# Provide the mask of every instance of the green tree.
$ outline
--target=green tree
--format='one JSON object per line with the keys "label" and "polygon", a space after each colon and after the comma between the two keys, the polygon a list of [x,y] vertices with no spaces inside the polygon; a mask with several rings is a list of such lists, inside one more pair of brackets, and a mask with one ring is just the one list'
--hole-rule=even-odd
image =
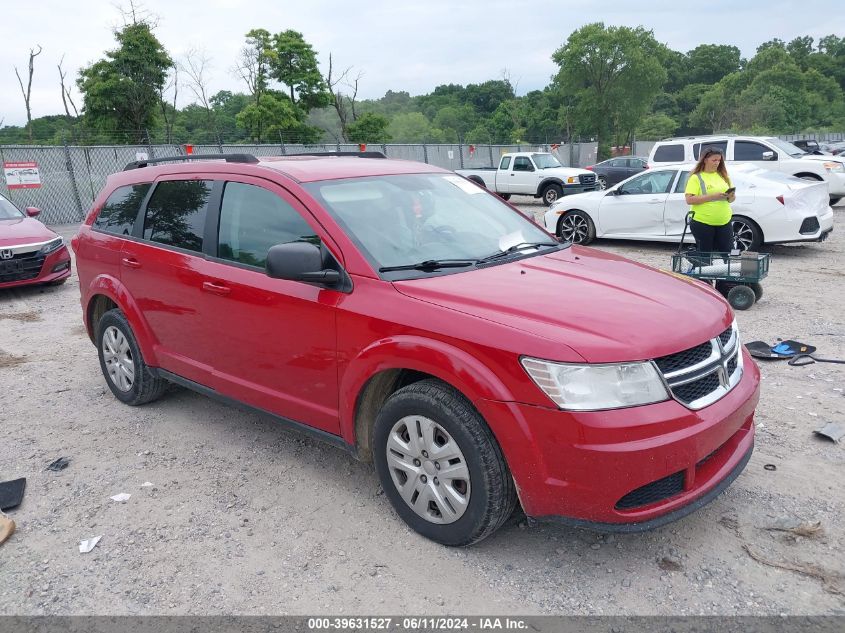
{"label": "green tree", "polygon": [[294,107],[285,95],[268,91],[262,97],[260,103],[251,102],[236,115],[237,124],[247,132],[252,141],[259,142],[266,140],[274,141],[281,138],[280,133],[298,127],[300,123],[297,117],[297,113]]}
{"label": "green tree", "polygon": [[687,67],[688,79],[687,83],[696,83],[713,84],[730,73],[737,72],[741,69],[742,63],[740,50],[736,46],[722,45],[702,44],[687,53],[688,61]]}
{"label": "green tree", "polygon": [[667,74],[661,63],[667,50],[655,40],[652,33],[640,27],[605,27],[602,22],[584,26],[571,34],[566,44],[555,52],[552,58],[561,68],[554,80],[562,94],[573,93],[577,100],[577,111],[583,131],[594,134],[598,142],[598,160],[610,157],[609,143],[614,126],[627,126],[632,131],[636,123],[647,111],[666,79]]}
{"label": "green tree", "polygon": [[388,132],[388,128],[390,121],[384,116],[372,113],[365,113],[348,126],[349,141],[356,143],[386,143],[393,139]]}
{"label": "green tree", "polygon": [[293,105],[301,109],[306,113],[315,108],[325,107],[331,103],[331,95],[319,69],[315,52],[310,44],[304,40],[302,33],[290,29],[277,34],[272,37],[273,54],[270,60],[270,76],[287,87],[290,101]]}
{"label": "green tree", "polygon": [[160,94],[164,86],[169,68],[173,66],[172,60],[146,23],[138,22],[126,26],[114,34],[120,48],[107,52],[105,58],[81,70],[77,84],[83,98],[85,123],[89,128],[120,140],[138,143],[145,138],[147,129],[154,127]]}
{"label": "green tree", "polygon": [[443,132],[433,126],[429,120],[421,112],[410,112],[396,115],[390,122],[386,130],[394,142],[405,143],[436,142],[443,142]]}
{"label": "green tree", "polygon": [[657,140],[674,135],[679,126],[676,120],[663,113],[646,115],[641,121],[637,129],[637,137],[644,140]]}

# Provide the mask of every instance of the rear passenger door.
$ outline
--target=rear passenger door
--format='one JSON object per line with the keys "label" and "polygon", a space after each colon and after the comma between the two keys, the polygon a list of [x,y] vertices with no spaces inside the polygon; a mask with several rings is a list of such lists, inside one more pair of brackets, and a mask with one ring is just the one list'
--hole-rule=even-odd
{"label": "rear passenger door", "polygon": [[202,263],[198,308],[203,317],[208,334],[203,347],[203,361],[214,368],[213,387],[220,393],[264,410],[339,435],[336,342],[336,305],[344,293],[312,284],[271,278],[265,274],[267,251],[275,244],[297,241],[321,242],[322,230],[304,206],[284,188],[258,178],[233,176],[224,183],[219,215],[210,227],[214,242],[208,248],[209,258]]}
{"label": "rear passenger door", "polygon": [[121,281],[136,303],[153,338],[154,351],[160,367],[201,384],[208,384],[211,368],[200,360],[207,335],[204,320],[199,308],[202,279],[200,270],[208,210],[219,195],[220,185],[210,180],[186,179],[158,180],[146,205],[144,216],[135,228],[135,239],[125,241],[121,257]]}

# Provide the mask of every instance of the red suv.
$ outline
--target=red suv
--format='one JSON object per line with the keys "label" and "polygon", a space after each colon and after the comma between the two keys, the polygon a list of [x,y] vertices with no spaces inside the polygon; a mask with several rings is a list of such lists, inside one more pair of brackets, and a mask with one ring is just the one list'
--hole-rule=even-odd
{"label": "red suv", "polygon": [[0,194],[0,289],[32,284],[52,284],[56,285],[64,283],[70,275],[71,269],[70,255],[63,238],[34,218],[40,214],[40,209],[28,207],[25,213]]}
{"label": "red suv", "polygon": [[685,515],[716,497],[742,471],[753,450],[753,415],[759,394],[759,371],[742,346],[730,306],[709,287],[606,253],[557,241],[511,206],[455,173],[420,163],[385,159],[381,154],[335,154],[256,159],[248,155],[176,158],[134,163],[110,178],[74,239],[84,319],[107,383],[117,399],[134,406],[159,398],[169,382],[254,408],[372,462],[395,511],[417,532],[446,545],[466,545],[482,539],[501,526],[519,503],[528,516],[605,530],[635,531],[654,527]]}

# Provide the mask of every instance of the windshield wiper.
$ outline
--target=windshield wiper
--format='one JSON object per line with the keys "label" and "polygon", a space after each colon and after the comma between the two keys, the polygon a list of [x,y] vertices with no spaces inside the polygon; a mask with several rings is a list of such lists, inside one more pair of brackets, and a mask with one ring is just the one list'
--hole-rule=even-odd
{"label": "windshield wiper", "polygon": [[559,247],[561,243],[555,242],[523,242],[509,247],[504,250],[480,259],[477,263],[484,263],[502,258],[514,253],[524,250],[546,246],[550,247],[554,246]]}
{"label": "windshield wiper", "polygon": [[440,260],[426,260],[419,263],[404,265],[379,267],[379,272],[387,272],[409,270],[432,271],[444,268],[454,268],[471,266],[475,264],[478,260],[462,259],[444,259]]}

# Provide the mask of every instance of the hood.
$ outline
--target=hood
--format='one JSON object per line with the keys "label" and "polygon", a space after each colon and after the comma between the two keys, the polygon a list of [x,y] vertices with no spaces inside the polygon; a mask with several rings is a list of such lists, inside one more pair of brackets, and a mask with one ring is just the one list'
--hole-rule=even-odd
{"label": "hood", "polygon": [[551,167],[543,168],[538,170],[539,173],[548,173],[559,172],[568,176],[577,175],[586,175],[595,174],[595,172],[580,168],[559,166],[561,167]]}
{"label": "hood", "polygon": [[395,288],[407,296],[516,329],[549,341],[547,360],[554,360],[553,351],[557,345],[568,346],[589,362],[608,362],[646,360],[690,348],[718,335],[730,325],[732,316],[729,306],[710,286],[672,273],[660,271],[614,255],[584,247],[573,246],[567,249],[483,269],[425,279],[394,282]]}
{"label": "hood", "polygon": [[803,160],[809,160],[821,162],[833,162],[843,164],[845,164],[845,158],[838,155],[827,155],[809,154],[805,154],[799,157]]}
{"label": "hood", "polygon": [[39,221],[32,218],[26,217],[7,220],[0,220],[0,246],[8,247],[26,244],[44,242],[54,238],[58,235],[52,231]]}
{"label": "hood", "polygon": [[[553,211],[563,209],[567,209],[580,201],[587,200],[599,200],[608,194],[607,190],[597,190],[583,193],[570,194],[560,199],[549,207],[549,211]],[[595,172],[587,172],[591,174]]]}

